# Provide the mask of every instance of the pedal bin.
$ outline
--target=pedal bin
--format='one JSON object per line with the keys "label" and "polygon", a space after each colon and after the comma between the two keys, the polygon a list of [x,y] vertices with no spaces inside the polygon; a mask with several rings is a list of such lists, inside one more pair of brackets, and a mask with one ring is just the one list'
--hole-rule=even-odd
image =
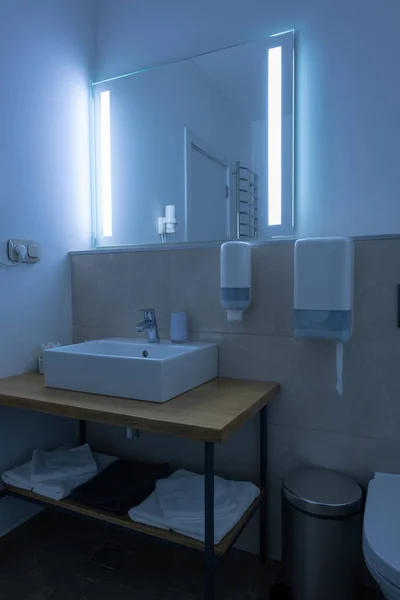
{"label": "pedal bin", "polygon": [[362,524],[361,511],[363,494],[360,486],[354,481],[346,476],[329,470],[317,468],[301,468],[290,473],[284,479],[282,491],[283,513],[283,569],[285,582],[289,587],[291,600],[352,600],[354,596],[354,584],[361,555],[361,540]]}

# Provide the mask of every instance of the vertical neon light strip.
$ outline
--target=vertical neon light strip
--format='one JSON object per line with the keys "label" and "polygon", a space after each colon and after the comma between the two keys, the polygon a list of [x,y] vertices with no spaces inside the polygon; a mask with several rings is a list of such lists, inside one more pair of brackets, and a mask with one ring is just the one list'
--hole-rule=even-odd
{"label": "vertical neon light strip", "polygon": [[269,50],[268,55],[268,225],[282,225],[282,47],[277,47]]}
{"label": "vertical neon light strip", "polygon": [[110,115],[110,91],[105,91],[100,94],[100,117],[101,161],[101,188],[102,210],[103,237],[112,237],[112,192],[111,169],[111,148]]}

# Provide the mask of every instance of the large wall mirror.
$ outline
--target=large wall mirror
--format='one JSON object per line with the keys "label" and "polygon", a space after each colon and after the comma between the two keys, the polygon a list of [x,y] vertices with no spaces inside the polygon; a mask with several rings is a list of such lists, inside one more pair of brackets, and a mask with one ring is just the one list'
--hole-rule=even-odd
{"label": "large wall mirror", "polygon": [[261,40],[94,84],[94,145],[96,181],[96,246],[146,245],[160,243],[220,241],[230,239],[252,240],[293,234],[294,31]]}

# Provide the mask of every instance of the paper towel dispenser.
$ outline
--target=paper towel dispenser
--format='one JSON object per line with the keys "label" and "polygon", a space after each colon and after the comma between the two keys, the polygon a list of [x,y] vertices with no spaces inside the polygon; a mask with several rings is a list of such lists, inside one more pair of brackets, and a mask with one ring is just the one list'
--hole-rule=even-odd
{"label": "paper towel dispenser", "polygon": [[353,329],[354,264],[354,244],[351,239],[342,237],[314,238],[297,240],[295,247],[294,313],[295,328],[294,333],[296,337],[338,340],[343,343],[350,339]]}

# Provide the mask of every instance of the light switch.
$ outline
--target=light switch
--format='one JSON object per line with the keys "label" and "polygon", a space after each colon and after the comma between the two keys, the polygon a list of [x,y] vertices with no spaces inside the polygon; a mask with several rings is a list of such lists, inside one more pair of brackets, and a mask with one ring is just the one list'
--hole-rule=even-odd
{"label": "light switch", "polygon": [[41,257],[41,249],[39,245],[34,243],[30,243],[28,246],[28,256],[33,259],[40,259]]}

